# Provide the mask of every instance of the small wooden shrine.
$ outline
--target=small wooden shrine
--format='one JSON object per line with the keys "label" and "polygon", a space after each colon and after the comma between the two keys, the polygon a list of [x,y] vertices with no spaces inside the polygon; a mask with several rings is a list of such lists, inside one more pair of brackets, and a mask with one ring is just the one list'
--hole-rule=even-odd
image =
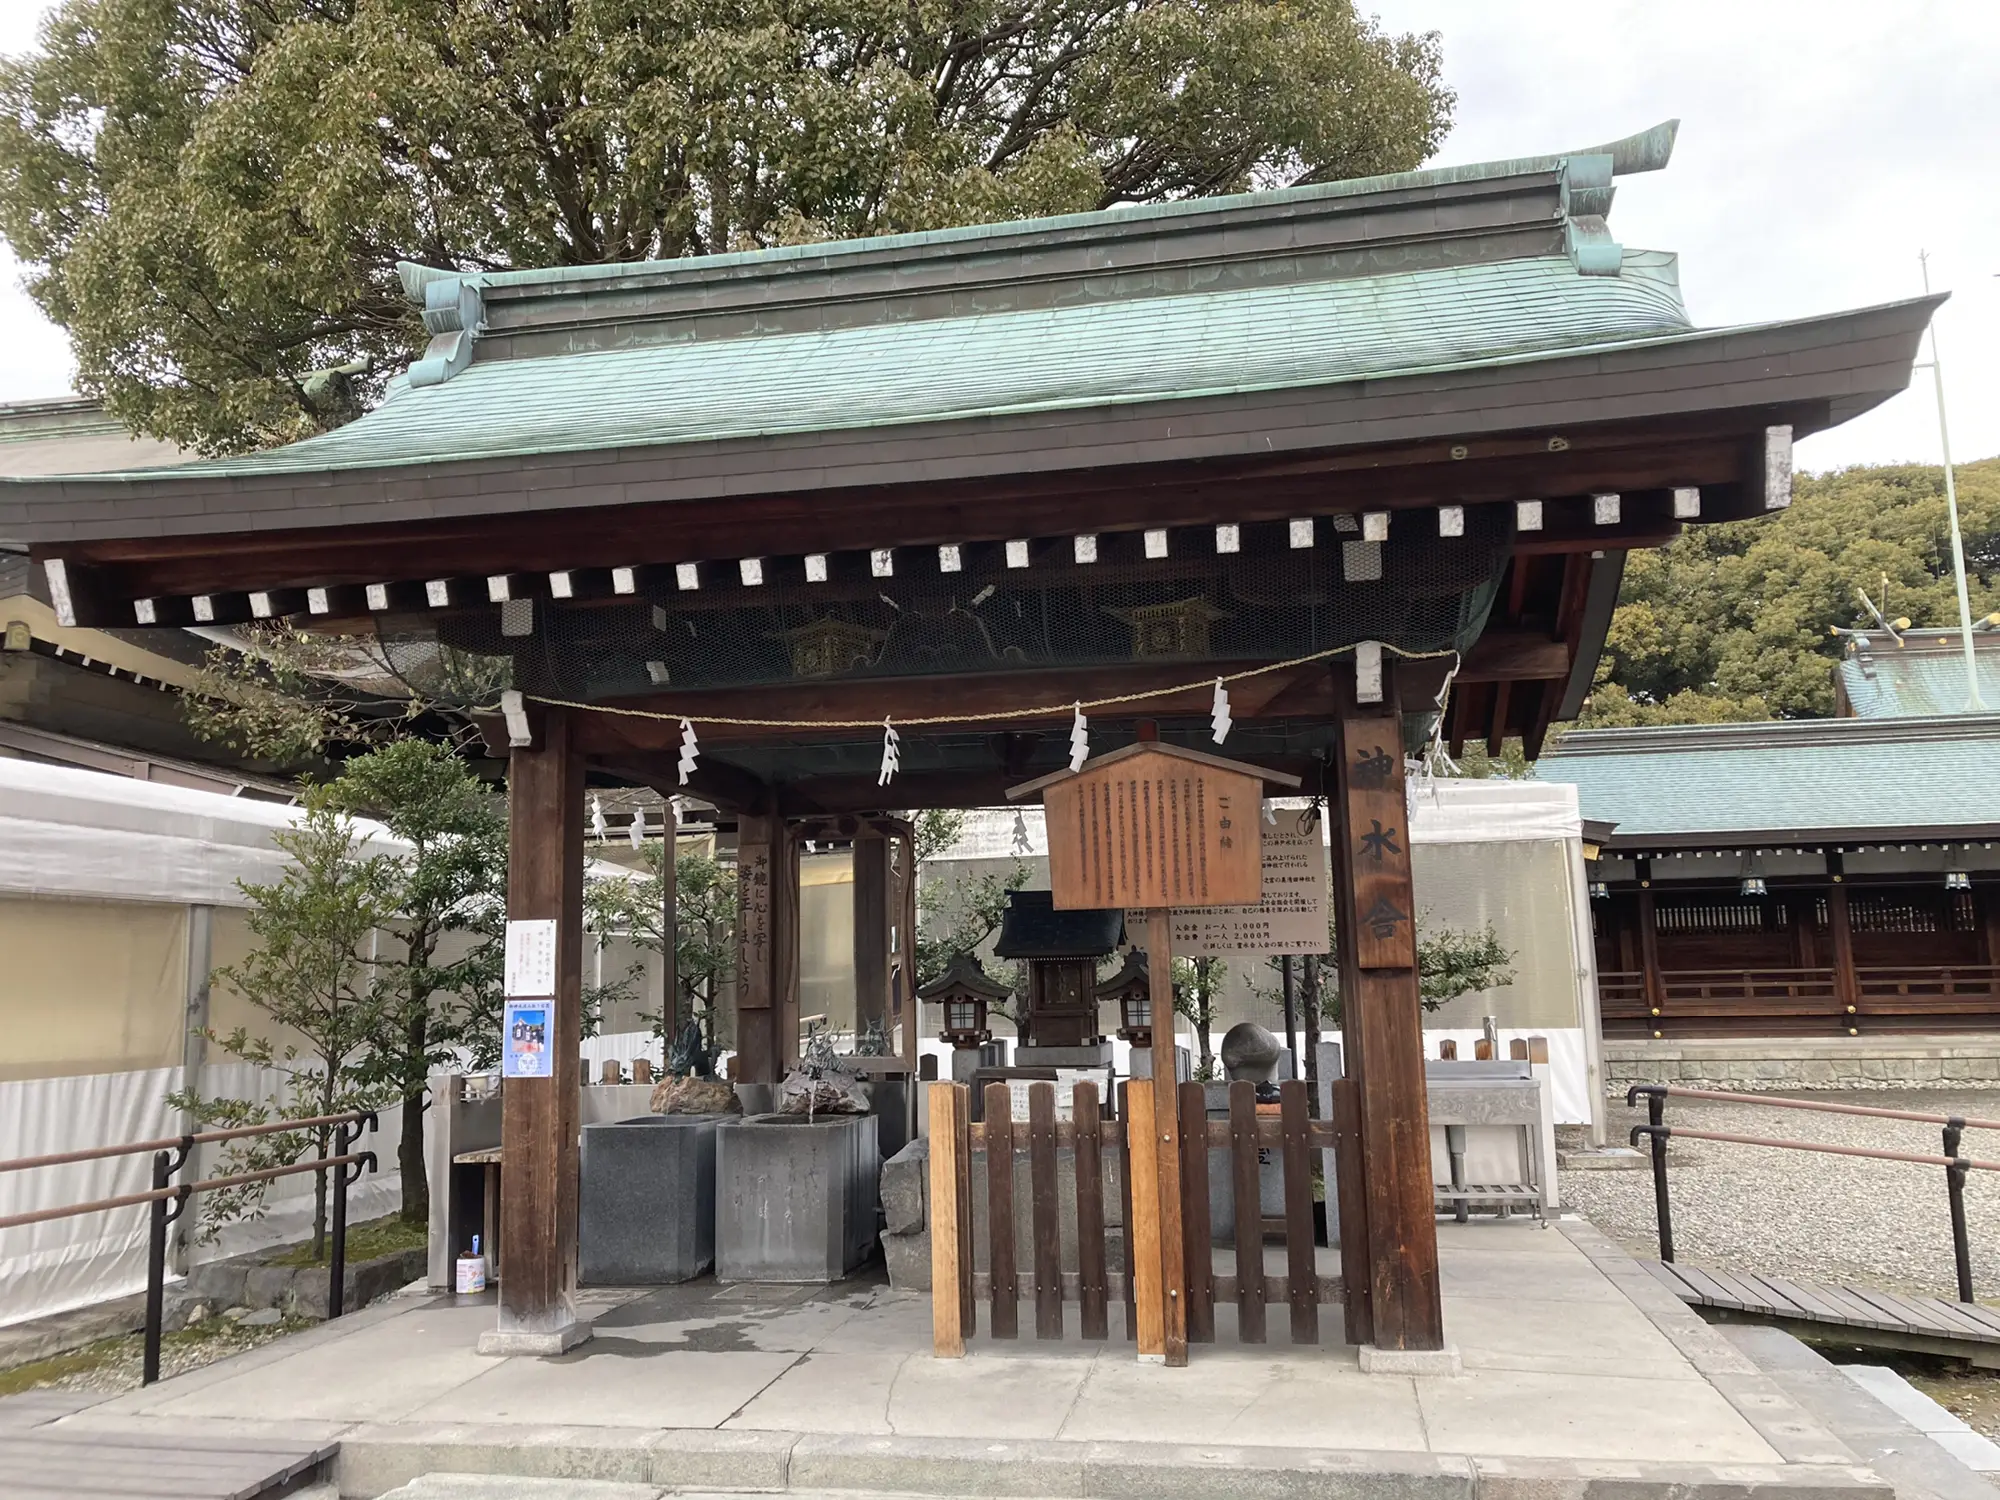
{"label": "small wooden shrine", "polygon": [[1111,1063],[1111,1048],[1100,1027],[1097,998],[1097,967],[1125,941],[1123,908],[1058,909],[1050,891],[1015,890],[1010,892],[995,947],[995,955],[1027,964],[1028,986],[1014,1058],[1017,1066],[1099,1067]]}

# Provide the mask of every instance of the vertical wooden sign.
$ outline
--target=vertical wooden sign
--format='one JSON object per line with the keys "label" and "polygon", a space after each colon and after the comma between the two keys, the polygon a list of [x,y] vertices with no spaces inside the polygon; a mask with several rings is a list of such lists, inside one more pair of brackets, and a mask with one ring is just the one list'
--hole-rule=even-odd
{"label": "vertical wooden sign", "polygon": [[773,957],[775,944],[774,883],[779,873],[776,846],[783,833],[777,819],[745,815],[739,822],[737,875],[739,904],[737,937],[738,957],[736,980],[738,1082],[776,1082],[778,1066],[772,1011],[777,1002]]}
{"label": "vertical wooden sign", "polygon": [[1401,762],[1402,745],[1397,718],[1355,716],[1343,719],[1345,830],[1350,843],[1347,855],[1353,878],[1355,954],[1361,969],[1413,969],[1416,965],[1409,832]]}

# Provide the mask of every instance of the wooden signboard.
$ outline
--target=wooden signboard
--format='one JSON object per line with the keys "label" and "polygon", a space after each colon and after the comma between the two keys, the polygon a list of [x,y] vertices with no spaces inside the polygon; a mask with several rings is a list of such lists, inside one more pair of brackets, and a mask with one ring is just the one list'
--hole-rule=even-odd
{"label": "wooden signboard", "polygon": [[1260,813],[1262,773],[1220,759],[1145,742],[1087,763],[1079,772],[1048,779],[1044,785],[1051,881],[1057,909],[1210,907],[1256,905],[1262,894]]}
{"label": "wooden signboard", "polygon": [[1347,827],[1352,833],[1351,864],[1357,920],[1355,929],[1357,964],[1362,970],[1415,968],[1414,914],[1410,910],[1411,873],[1407,811],[1399,758],[1402,751],[1395,718],[1355,718],[1345,721]]}

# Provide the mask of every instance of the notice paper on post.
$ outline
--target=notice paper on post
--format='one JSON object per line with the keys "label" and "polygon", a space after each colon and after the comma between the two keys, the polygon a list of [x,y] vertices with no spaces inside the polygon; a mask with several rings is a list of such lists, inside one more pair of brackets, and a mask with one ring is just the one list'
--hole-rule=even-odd
{"label": "notice paper on post", "polygon": [[553,997],[555,993],[556,920],[552,919],[510,920],[506,924],[504,991],[507,997]]}

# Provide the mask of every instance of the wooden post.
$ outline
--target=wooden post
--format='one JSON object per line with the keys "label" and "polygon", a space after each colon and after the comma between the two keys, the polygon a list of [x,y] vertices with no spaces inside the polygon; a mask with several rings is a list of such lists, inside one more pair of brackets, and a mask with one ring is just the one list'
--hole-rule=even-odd
{"label": "wooden post", "polygon": [[554,989],[548,1046],[551,1078],[511,1078],[503,1085],[501,1240],[507,1249],[505,1275],[500,1284],[498,1326],[480,1339],[481,1353],[556,1354],[590,1337],[590,1324],[577,1316],[575,1303],[582,962],[584,842],[583,762],[572,746],[574,720],[569,710],[551,709],[542,714],[534,745],[512,750],[509,769],[508,923],[555,921]]}
{"label": "wooden post", "polygon": [[896,894],[896,940],[892,945],[894,968],[891,976],[902,1030],[900,1052],[912,1073],[919,1067],[919,1040],[922,1023],[921,1003],[917,998],[917,894],[919,875],[914,829],[908,826],[898,836],[899,879]]}
{"label": "wooden post", "polygon": [[961,1156],[967,1153],[968,1100],[963,1086],[941,1082],[929,1087],[930,1156],[929,1171],[929,1217],[932,1255],[934,1352],[938,1358],[964,1358],[965,1336],[969,1330],[970,1262],[964,1255],[967,1225],[960,1185],[962,1175]]}
{"label": "wooden post", "polygon": [[1848,892],[1838,854],[1828,857],[1832,868],[1828,899],[1829,930],[1835,986],[1835,1000],[1839,1011],[1838,1024],[1852,1032],[1858,1029],[1859,989],[1854,954]]}
{"label": "wooden post", "polygon": [[1430,1147],[1404,779],[1401,720],[1393,671],[1385,667],[1382,703],[1356,703],[1351,673],[1335,671],[1342,709],[1337,720],[1338,792],[1333,804],[1338,936],[1348,1071],[1357,1084],[1369,1244],[1374,1343],[1390,1350],[1438,1350],[1444,1347],[1430,1161]]}
{"label": "wooden post", "polygon": [[1131,1078],[1126,1084],[1126,1139],[1132,1186],[1127,1237],[1130,1252],[1127,1273],[1133,1291],[1132,1312],[1136,1325],[1137,1352],[1141,1362],[1165,1363],[1166,1353],[1157,1159],[1156,1129],[1148,1128],[1154,1118],[1157,1079]]}
{"label": "wooden post", "polygon": [[738,924],[737,1015],[738,1082],[776,1083],[797,1051],[798,921],[798,864],[796,844],[778,816],[744,814],[739,821],[738,844],[739,919]]}
{"label": "wooden post", "polygon": [[853,954],[857,1035],[865,1030],[871,1021],[880,1021],[887,1027],[889,1016],[889,934],[891,914],[889,839],[873,830],[864,830],[853,842]]}
{"label": "wooden post", "polygon": [[1642,973],[1643,994],[1648,1010],[1648,1028],[1656,1034],[1663,1032],[1665,1017],[1665,992],[1658,951],[1656,911],[1653,892],[1650,888],[1650,861],[1641,861],[1642,881],[1637,900],[1639,954]]}
{"label": "wooden post", "polygon": [[1147,910],[1147,943],[1150,1001],[1152,1009],[1153,1147],[1159,1214],[1158,1231],[1161,1257],[1162,1337],[1161,1353],[1168,1367],[1185,1367],[1188,1358],[1185,1257],[1179,1139],[1177,1061],[1176,1055],[1169,911],[1161,907]]}

